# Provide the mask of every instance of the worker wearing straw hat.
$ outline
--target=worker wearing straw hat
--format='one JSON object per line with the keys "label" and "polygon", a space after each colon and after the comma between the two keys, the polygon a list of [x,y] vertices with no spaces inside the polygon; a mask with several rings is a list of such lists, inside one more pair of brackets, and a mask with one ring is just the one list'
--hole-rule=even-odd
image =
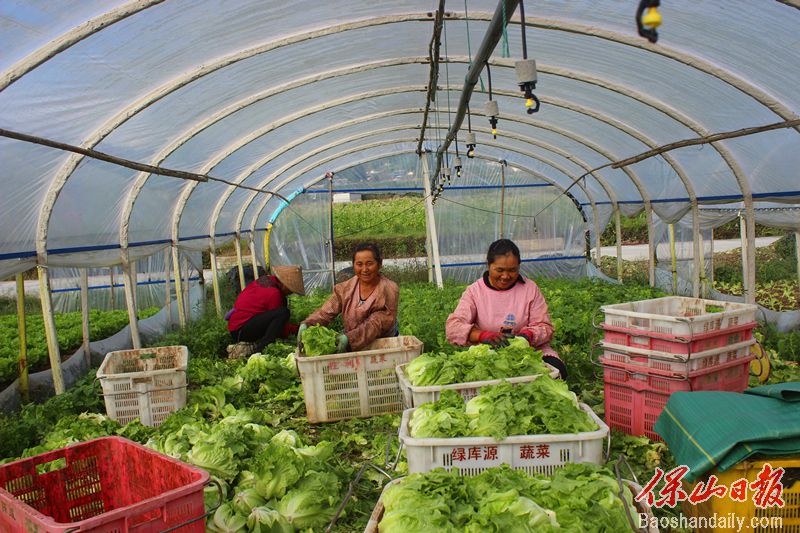
{"label": "worker wearing straw hat", "polygon": [[229,358],[241,358],[261,351],[278,337],[284,337],[297,332],[298,325],[289,323],[289,311],[287,297],[290,293],[304,295],[305,291],[301,267],[296,265],[274,266],[271,275],[263,275],[247,285],[237,298],[233,308],[226,316],[230,333],[234,343],[227,347]]}

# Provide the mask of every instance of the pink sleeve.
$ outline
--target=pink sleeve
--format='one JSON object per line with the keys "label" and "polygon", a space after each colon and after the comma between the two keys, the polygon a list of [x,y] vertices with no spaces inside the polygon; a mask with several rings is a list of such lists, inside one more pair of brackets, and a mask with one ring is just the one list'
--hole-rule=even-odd
{"label": "pink sleeve", "polygon": [[469,333],[475,325],[477,317],[477,308],[469,286],[464,292],[454,312],[448,316],[446,323],[446,339],[453,344],[465,346],[469,344]]}
{"label": "pink sleeve", "polygon": [[547,304],[539,288],[534,283],[534,293],[529,308],[529,323],[521,330],[530,334],[533,340],[532,345],[537,347],[547,343],[551,340],[553,333],[553,327],[550,320]]}

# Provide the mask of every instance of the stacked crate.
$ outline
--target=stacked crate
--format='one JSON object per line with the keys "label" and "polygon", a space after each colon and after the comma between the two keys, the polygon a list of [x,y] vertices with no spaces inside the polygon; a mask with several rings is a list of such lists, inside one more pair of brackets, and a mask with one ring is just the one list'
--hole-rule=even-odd
{"label": "stacked crate", "polygon": [[662,298],[602,306],[604,320],[600,327],[603,332],[600,362],[604,369],[605,415],[608,426],[633,435],[644,435],[654,440],[661,439],[652,430],[672,391],[722,391],[741,392],[747,387],[752,345],[756,342],[753,336],[757,306],[748,304],[674,296]]}

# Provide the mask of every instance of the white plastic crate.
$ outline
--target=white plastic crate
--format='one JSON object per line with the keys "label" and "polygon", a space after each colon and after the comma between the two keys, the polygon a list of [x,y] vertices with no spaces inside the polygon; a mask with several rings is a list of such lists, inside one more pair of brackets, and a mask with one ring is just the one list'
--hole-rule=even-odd
{"label": "white plastic crate", "polygon": [[186,400],[188,350],[186,346],[166,346],[108,352],[96,374],[102,386],[107,413],[110,418],[124,424],[139,418],[142,424],[148,426],[158,426],[172,413],[185,406]]}
{"label": "white plastic crate", "polygon": [[603,358],[612,361],[640,366],[644,368],[661,370],[684,374],[717,366],[732,361],[745,358],[749,356],[752,345],[758,341],[754,338],[728,346],[694,353],[687,355],[661,352],[628,346],[622,346],[601,341],[599,345],[603,350]]}
{"label": "white plastic crate", "polygon": [[[467,401],[476,396],[481,388],[488,385],[494,385],[506,380],[512,384],[529,382],[538,378],[541,374],[482,381],[478,381],[431,386],[412,386],[405,372],[406,364],[396,366],[396,371],[400,387],[403,394],[403,400],[406,408],[417,407],[424,403],[436,401],[443,390],[455,390]],[[550,365],[544,363],[550,370],[549,375],[554,378],[558,377],[559,371]]]}
{"label": "white plastic crate", "polygon": [[601,310],[605,313],[604,322],[613,327],[632,329],[689,338],[693,336],[755,322],[757,306],[752,304],[719,301],[677,296],[670,296],[661,298],[601,306]]}
{"label": "white plastic crate", "polygon": [[[655,523],[651,507],[644,502],[633,502],[639,514],[631,517],[637,527],[632,530],[642,533],[659,533],[659,529],[651,524]],[[388,483],[384,488],[365,528],[364,533],[379,533],[379,524],[383,517],[385,509],[383,502],[383,495],[389,487],[393,486],[400,482],[402,478],[398,478]],[[631,481],[623,479],[622,481],[634,497],[641,492],[642,488],[641,486]],[[640,515],[646,515],[648,526],[644,529],[637,528],[639,524],[638,520]]]}
{"label": "white plastic crate", "polygon": [[302,383],[308,420],[312,423],[332,421],[357,417],[366,417],[387,413],[400,412],[403,408],[402,395],[395,370],[396,366],[410,361],[422,353],[423,343],[413,336],[400,336],[377,339],[365,351],[309,357],[297,355],[296,360]]}
{"label": "white plastic crate", "polygon": [[586,404],[580,403],[580,408],[584,410],[598,426],[599,430],[579,433],[510,436],[500,441],[487,437],[429,438],[414,438],[410,436],[408,424],[414,409],[404,410],[398,437],[406,448],[409,473],[427,472],[439,466],[448,470],[456,466],[463,475],[474,475],[486,469],[504,464],[531,474],[540,473],[551,475],[555,469],[567,463],[578,463],[587,462],[600,464],[604,462],[603,441],[609,438],[609,428]]}

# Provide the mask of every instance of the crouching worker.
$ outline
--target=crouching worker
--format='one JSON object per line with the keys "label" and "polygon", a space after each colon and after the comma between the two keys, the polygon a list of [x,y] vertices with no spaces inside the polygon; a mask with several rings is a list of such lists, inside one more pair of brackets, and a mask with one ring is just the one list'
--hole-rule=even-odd
{"label": "crouching worker", "polygon": [[303,296],[305,292],[301,267],[294,265],[272,267],[273,275],[263,275],[248,284],[235,300],[234,307],[225,317],[228,322],[228,329],[234,343],[227,347],[228,358],[242,358],[261,351],[278,337],[286,337],[297,332],[299,326],[289,323],[290,314],[287,297],[291,292]]}
{"label": "crouching worker", "polygon": [[531,346],[542,351],[544,361],[559,370],[561,378],[566,380],[566,367],[549,343],[554,332],[545,300],[538,286],[530,279],[519,273],[521,261],[519,248],[509,239],[500,239],[490,245],[487,255],[488,268],[481,278],[469,286],[465,290],[456,308],[446,321],[446,336],[449,342],[463,346],[485,342],[495,347],[506,345],[508,336],[521,336],[526,338]]}
{"label": "crouching worker", "polygon": [[352,262],[355,275],[348,280],[334,286],[333,295],[317,310],[301,323],[299,335],[309,326],[318,325],[326,326],[341,313],[345,331],[337,338],[337,351],[340,353],[348,351],[362,351],[377,338],[398,336],[397,312],[399,297],[399,286],[381,274],[382,259],[378,246],[370,243],[361,243],[355,246]]}

